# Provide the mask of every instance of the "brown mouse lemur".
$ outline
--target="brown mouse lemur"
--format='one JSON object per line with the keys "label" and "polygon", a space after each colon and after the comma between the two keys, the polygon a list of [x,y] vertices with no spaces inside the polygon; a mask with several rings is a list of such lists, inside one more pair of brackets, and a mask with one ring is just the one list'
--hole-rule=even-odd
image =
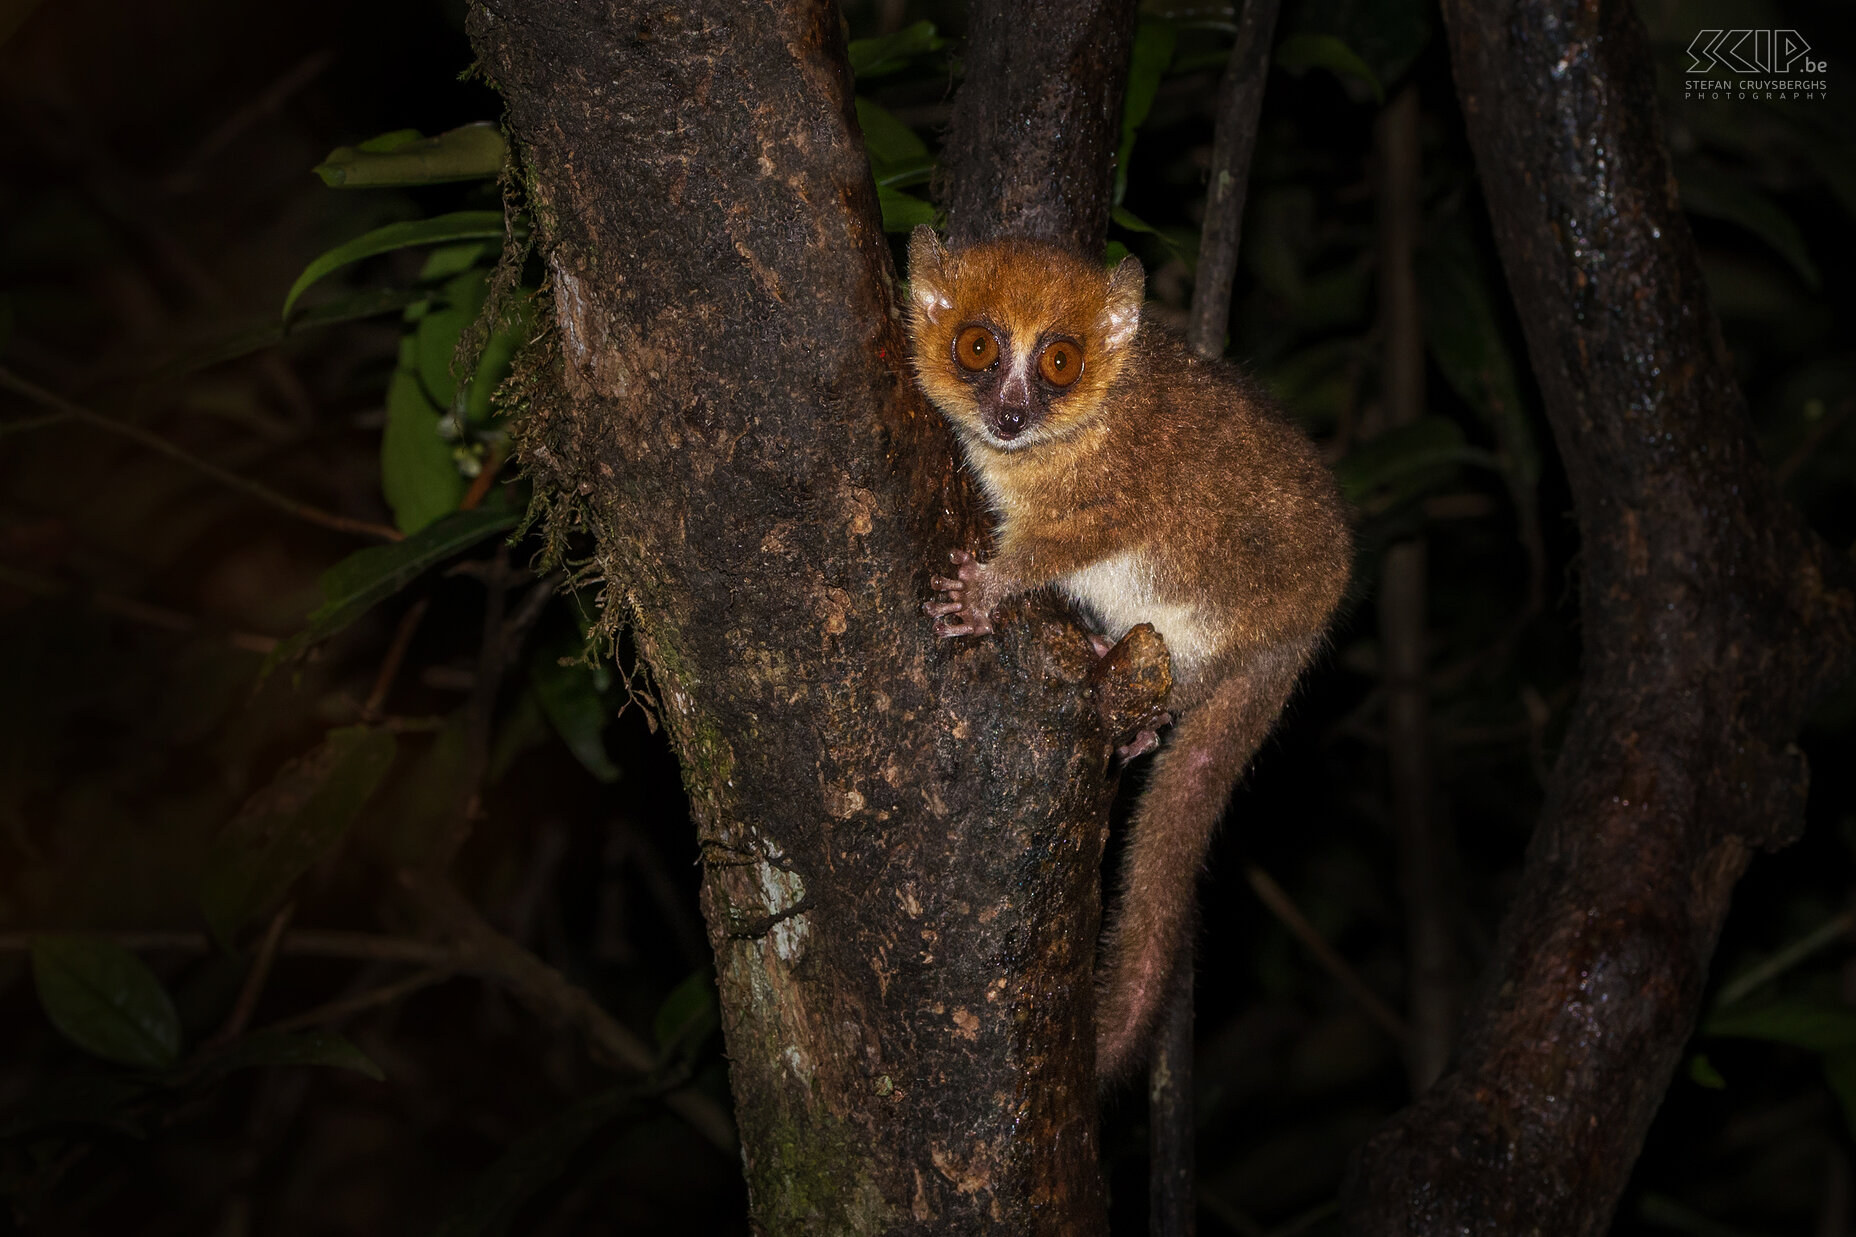
{"label": "brown mouse lemur", "polygon": [[[941,636],[986,634],[998,603],[1029,590],[1052,585],[1082,608],[1107,642],[1149,622],[1167,642],[1175,683],[1167,705],[1177,720],[1135,809],[1117,912],[1107,932],[1097,1008],[1097,1072],[1111,1079],[1139,1062],[1170,983],[1208,845],[1231,790],[1279,715],[1343,593],[1351,558],[1348,523],[1334,483],[1307,437],[1234,365],[1199,357],[1177,335],[1143,320],[1144,271],[1132,256],[1111,271],[1058,247],[1026,240],[1001,240],[948,250],[925,225],[911,236],[909,268],[913,362],[920,384],[953,427],[998,521],[996,556],[984,564],[964,550],[953,551],[954,575],[933,580],[939,597],[925,606]],[[1122,751],[1130,756],[1157,741],[1145,731]]]}

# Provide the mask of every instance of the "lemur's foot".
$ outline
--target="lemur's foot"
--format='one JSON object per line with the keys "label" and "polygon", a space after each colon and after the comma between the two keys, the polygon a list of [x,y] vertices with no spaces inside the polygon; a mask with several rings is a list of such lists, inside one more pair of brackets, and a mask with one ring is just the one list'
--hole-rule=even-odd
{"label": "lemur's foot", "polygon": [[1160,746],[1159,729],[1172,723],[1171,714],[1161,713],[1155,721],[1152,727],[1139,730],[1127,744],[1120,746],[1116,749],[1117,758],[1124,765]]}

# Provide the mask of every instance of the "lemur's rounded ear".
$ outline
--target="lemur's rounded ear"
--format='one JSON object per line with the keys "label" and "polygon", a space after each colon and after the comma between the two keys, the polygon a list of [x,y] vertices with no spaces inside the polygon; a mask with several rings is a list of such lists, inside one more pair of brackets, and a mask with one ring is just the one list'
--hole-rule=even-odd
{"label": "lemur's rounded ear", "polygon": [[951,306],[946,269],[948,254],[930,225],[921,224],[914,229],[910,236],[908,278],[911,298],[919,309],[931,319]]}
{"label": "lemur's rounded ear", "polygon": [[1100,322],[1104,345],[1110,349],[1118,348],[1131,341],[1138,328],[1144,299],[1145,274],[1138,257],[1130,255],[1122,260],[1108,278],[1105,302]]}

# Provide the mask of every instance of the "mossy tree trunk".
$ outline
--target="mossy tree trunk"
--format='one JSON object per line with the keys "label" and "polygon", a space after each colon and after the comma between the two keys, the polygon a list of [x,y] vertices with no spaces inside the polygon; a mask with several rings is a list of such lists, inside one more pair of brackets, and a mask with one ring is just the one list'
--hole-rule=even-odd
{"label": "mossy tree trunk", "polygon": [[[938,643],[918,608],[949,548],[981,545],[984,532],[949,433],[909,378],[891,259],[854,116],[838,12],[829,1],[582,4],[570,0],[496,0],[473,7],[469,28],[484,69],[505,98],[552,302],[550,331],[532,352],[517,445],[555,524],[588,534],[607,587],[608,619],[631,627],[683,770],[704,860],[703,889],[755,1225],[763,1233],[1104,1232],[1090,1020],[1100,861],[1113,785],[1108,762],[1119,702],[1143,712],[1142,688],[1104,675],[1079,631],[1056,609],[1021,606],[996,640]],[[968,205],[965,228],[1008,222],[1080,245],[1100,246],[1131,4],[1033,12],[1051,32],[964,93],[955,110],[1049,107],[1094,136],[1053,164],[1046,135],[991,151],[983,167],[952,151],[948,169]],[[1000,14],[976,5],[975,28]]]}

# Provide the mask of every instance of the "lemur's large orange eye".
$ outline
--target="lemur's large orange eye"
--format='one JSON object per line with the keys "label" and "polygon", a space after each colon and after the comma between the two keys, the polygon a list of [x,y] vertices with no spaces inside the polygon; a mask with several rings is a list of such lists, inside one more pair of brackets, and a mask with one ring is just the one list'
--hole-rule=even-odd
{"label": "lemur's large orange eye", "polygon": [[988,368],[996,362],[999,354],[999,343],[994,334],[984,326],[972,325],[959,332],[955,345],[955,355],[962,367],[970,371],[980,371]]}
{"label": "lemur's large orange eye", "polygon": [[1048,344],[1039,356],[1038,365],[1039,371],[1045,380],[1058,387],[1066,387],[1076,380],[1083,368],[1083,358],[1080,348],[1073,342],[1066,340],[1058,340]]}

